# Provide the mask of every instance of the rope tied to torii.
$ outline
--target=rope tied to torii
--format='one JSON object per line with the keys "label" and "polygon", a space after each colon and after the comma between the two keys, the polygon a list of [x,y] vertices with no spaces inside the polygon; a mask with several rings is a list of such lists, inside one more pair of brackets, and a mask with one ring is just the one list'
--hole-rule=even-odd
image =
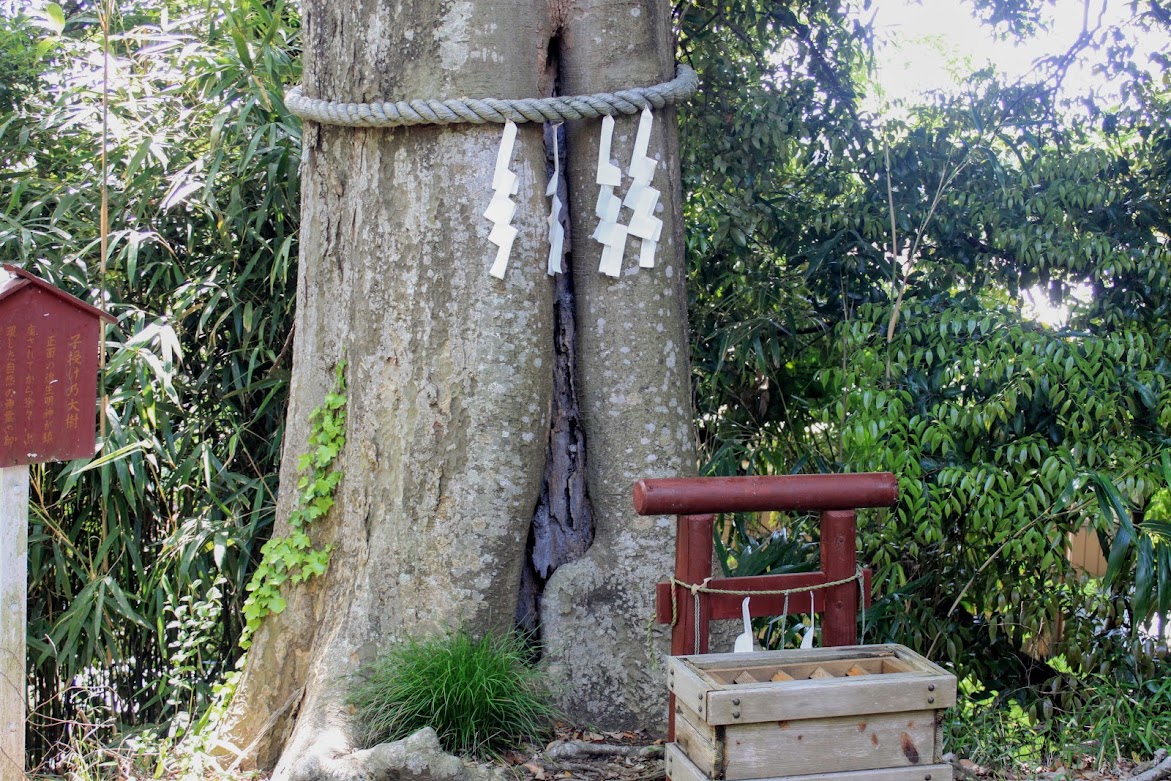
{"label": "rope tied to torii", "polygon": [[675,79],[655,85],[587,95],[513,99],[461,99],[393,101],[362,103],[333,101],[304,97],[301,85],[291,88],[285,96],[285,105],[294,116],[322,124],[364,128],[410,126],[424,124],[461,124],[545,122],[588,119],[621,114],[633,115],[647,108],[658,109],[687,100],[698,90],[699,81],[696,72],[687,65],[678,64]]}
{"label": "rope tied to torii", "polygon": [[843,585],[857,581],[859,585],[859,604],[864,637],[865,633],[865,596],[864,569],[859,566],[852,575],[836,580],[782,589],[763,590],[757,589],[720,589],[712,588],[707,585],[713,578],[709,577],[697,584],[689,583],[670,576],[672,617],[670,625],[673,629],[678,624],[678,588],[686,589],[691,593],[694,607],[694,625],[695,631],[694,646],[696,654],[700,653],[700,594],[721,594],[741,596],[769,596],[776,595],[785,597],[783,615],[789,615],[789,596],[793,594],[811,592]]}

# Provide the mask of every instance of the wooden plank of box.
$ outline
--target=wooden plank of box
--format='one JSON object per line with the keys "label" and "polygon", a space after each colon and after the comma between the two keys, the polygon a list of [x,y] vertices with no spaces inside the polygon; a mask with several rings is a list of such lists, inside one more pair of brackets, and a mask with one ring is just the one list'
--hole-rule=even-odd
{"label": "wooden plank of box", "polygon": [[[759,781],[953,781],[953,770],[950,764],[937,763],[910,767],[890,768],[845,772],[803,774],[794,776],[781,777],[773,776]],[[675,743],[667,744],[665,755],[665,770],[667,777],[673,781],[712,781],[695,766]],[[810,770],[817,769],[811,765]]]}
{"label": "wooden plank of box", "polygon": [[814,768],[821,773],[907,767],[934,763],[936,754],[936,712],[931,710],[784,721],[770,721],[722,726],[706,725],[693,710],[680,706],[676,713],[676,743],[707,778],[729,781],[803,775]]}
{"label": "wooden plank of box", "polygon": [[955,703],[956,683],[953,675],[903,646],[884,645],[671,658],[668,682],[675,695],[676,746],[703,777],[712,781],[730,781],[927,767],[941,764],[941,711]]}

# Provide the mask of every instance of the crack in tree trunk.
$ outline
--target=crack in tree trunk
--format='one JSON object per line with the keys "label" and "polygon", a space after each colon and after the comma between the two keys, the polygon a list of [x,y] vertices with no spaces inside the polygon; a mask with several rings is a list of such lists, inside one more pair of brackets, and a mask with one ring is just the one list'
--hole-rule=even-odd
{"label": "crack in tree trunk", "polygon": [[[539,621],[541,596],[548,579],[557,568],[584,555],[591,545],[594,534],[593,515],[586,484],[585,432],[578,401],[576,347],[576,316],[570,253],[566,253],[562,262],[564,272],[554,277],[554,324],[553,397],[542,487],[528,536],[516,616],[518,627],[539,640]],[[545,136],[549,175],[553,172],[553,134],[557,134],[556,148],[561,159],[560,172],[566,169],[566,144],[564,128],[559,124],[547,126]],[[565,215],[569,213],[567,189],[564,174],[559,173],[558,191],[564,207],[561,217],[566,233],[565,247],[569,246],[568,224]]]}

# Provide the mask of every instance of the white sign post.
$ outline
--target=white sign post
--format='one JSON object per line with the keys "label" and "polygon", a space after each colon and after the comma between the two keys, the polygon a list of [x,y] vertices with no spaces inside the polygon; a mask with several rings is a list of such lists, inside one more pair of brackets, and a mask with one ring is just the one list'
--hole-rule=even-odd
{"label": "white sign post", "polygon": [[26,464],[0,469],[0,781],[23,781],[25,749],[25,711],[27,699],[26,668],[27,528],[29,488],[29,468]]}

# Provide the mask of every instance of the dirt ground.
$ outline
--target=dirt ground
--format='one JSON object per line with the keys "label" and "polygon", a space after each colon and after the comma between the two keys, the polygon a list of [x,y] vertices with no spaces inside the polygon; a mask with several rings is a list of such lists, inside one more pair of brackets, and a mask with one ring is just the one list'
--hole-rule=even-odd
{"label": "dirt ground", "polygon": [[652,781],[663,778],[663,753],[664,741],[652,738],[643,732],[599,732],[577,729],[559,723],[554,739],[543,748],[533,747],[528,752],[511,752],[504,757],[511,774],[523,781],[549,781],[553,779],[580,779],[584,781],[599,781],[603,779],[619,781]]}

